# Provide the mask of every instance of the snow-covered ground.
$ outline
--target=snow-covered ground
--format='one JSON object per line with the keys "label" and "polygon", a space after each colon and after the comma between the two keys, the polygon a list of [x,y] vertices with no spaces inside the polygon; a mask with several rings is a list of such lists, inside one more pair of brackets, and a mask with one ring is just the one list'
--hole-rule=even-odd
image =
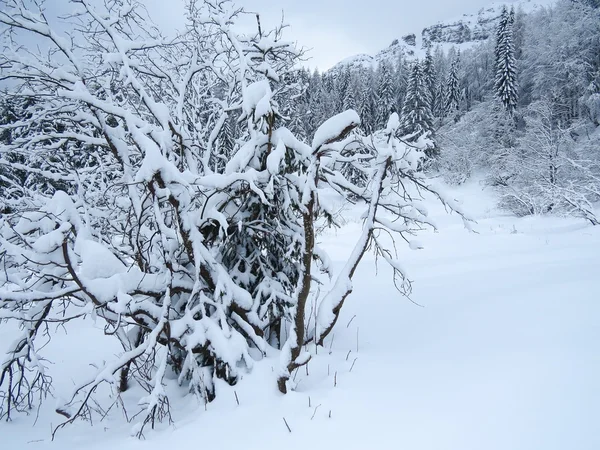
{"label": "snow-covered ground", "polygon": [[[131,426],[118,423],[113,417],[92,426],[80,422],[59,432],[55,442],[50,441],[51,423],[56,425],[62,418],[50,411],[54,401],[40,411],[35,427],[36,414],[0,425],[0,447],[8,449],[69,449],[151,450],[169,448],[319,449],[592,450],[600,449],[600,227],[590,227],[581,220],[537,217],[518,219],[492,209],[493,200],[475,182],[454,191],[477,220],[476,233],[467,233],[458,217],[449,215],[432,202],[431,213],[439,222],[439,233],[425,232],[419,238],[426,248],[419,250],[403,250],[402,260],[413,282],[412,302],[395,292],[387,266],[380,264],[378,274],[372,256],[363,261],[356,276],[354,292],[348,299],[334,335],[314,359],[295,376],[296,390],[283,397],[276,389],[277,360],[263,360],[237,387],[218,386],[217,400],[205,408],[196,406],[193,399],[184,398],[174,411],[175,424],[147,434],[144,442],[128,436]],[[68,388],[71,378],[88,369],[88,363],[116,349],[102,342],[91,348],[87,343],[102,330],[81,330],[58,339],[47,349],[52,359],[64,362],[69,371],[57,388]],[[346,226],[322,239],[338,267],[343,263],[360,228],[358,220],[350,220]],[[0,328],[0,345],[6,342],[8,330]]]}

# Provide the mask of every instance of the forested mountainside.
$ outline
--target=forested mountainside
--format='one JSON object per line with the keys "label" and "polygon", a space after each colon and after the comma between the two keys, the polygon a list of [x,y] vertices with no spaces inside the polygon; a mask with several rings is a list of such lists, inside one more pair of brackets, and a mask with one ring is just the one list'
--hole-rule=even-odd
{"label": "forested mountainside", "polygon": [[[573,213],[589,217],[592,202],[597,201],[599,146],[597,128],[600,122],[600,11],[596,2],[563,0],[545,6],[524,2],[484,9],[468,21],[437,25],[423,30],[422,49],[412,44],[412,38],[394,44],[374,57],[350,58],[325,73],[301,71],[298,76],[307,89],[297,102],[296,126],[302,134],[310,137],[320,119],[347,108],[355,108],[361,116],[363,132],[368,133],[382,126],[390,112],[399,112],[404,134],[429,132],[437,144],[428,153],[437,155],[430,163],[448,181],[461,184],[475,172],[485,173],[488,183],[498,188],[501,203],[512,212],[522,214],[550,212]],[[455,29],[470,29],[465,38],[455,39]]]}

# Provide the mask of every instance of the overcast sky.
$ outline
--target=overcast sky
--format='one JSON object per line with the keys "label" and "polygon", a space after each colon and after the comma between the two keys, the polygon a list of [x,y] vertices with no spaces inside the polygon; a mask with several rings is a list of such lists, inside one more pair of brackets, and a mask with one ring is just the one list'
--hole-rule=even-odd
{"label": "overcast sky", "polygon": [[[464,13],[477,12],[480,8],[491,4],[492,0],[238,0],[237,4],[250,11],[260,12],[264,25],[274,25],[280,21],[282,9],[285,13],[285,21],[291,25],[288,35],[289,39],[298,41],[301,45],[312,49],[310,54],[313,58],[306,64],[312,68],[327,69],[344,58],[360,53],[372,54],[390,44],[392,40],[411,32],[419,33],[422,28],[440,21],[459,17]],[[183,0],[145,0],[155,21],[160,25],[165,27],[180,23]]]}
{"label": "overcast sky", "polygon": [[[273,27],[279,23],[283,12],[285,16],[285,23],[290,25],[286,38],[297,42],[301,46],[310,49],[309,55],[311,59],[305,64],[311,68],[328,69],[344,58],[361,53],[373,54],[387,46],[395,39],[409,33],[419,33],[425,27],[440,21],[455,19],[466,13],[475,13],[480,9],[493,3],[493,0],[235,0],[236,4],[243,7],[248,11],[260,13],[263,27]],[[182,29],[184,25],[184,0],[138,0],[146,5],[153,20],[167,36],[174,28]],[[47,11],[55,14],[68,12],[73,9],[67,0],[46,0],[45,7]],[[510,4],[515,0],[500,0]],[[251,24],[255,25],[253,18]]]}

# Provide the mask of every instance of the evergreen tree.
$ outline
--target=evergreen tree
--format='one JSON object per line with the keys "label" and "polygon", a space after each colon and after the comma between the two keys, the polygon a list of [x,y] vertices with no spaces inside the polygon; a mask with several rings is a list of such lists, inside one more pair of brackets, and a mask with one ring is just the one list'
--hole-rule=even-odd
{"label": "evergreen tree", "polygon": [[214,168],[215,172],[219,171],[223,171],[227,162],[232,156],[234,154],[235,144],[235,138],[237,131],[236,126],[236,122],[229,114],[224,122],[219,134],[219,150],[214,159]]}
{"label": "evergreen tree", "polygon": [[374,70],[369,68],[361,72],[362,77],[359,108],[359,113],[361,117],[361,127],[365,133],[370,134],[376,130],[377,126],[377,117],[378,103],[377,96],[374,85]]}
{"label": "evergreen tree", "polygon": [[349,76],[349,80],[348,85],[346,91],[342,100],[342,110],[356,109],[358,91],[359,89],[359,82],[358,77],[355,73],[351,72]]}
{"label": "evergreen tree", "polygon": [[336,101],[336,112],[340,112],[344,110],[343,106],[345,97],[350,83],[351,73],[349,64],[342,69],[338,72],[338,76],[336,82],[336,92],[337,96]]}
{"label": "evergreen tree", "polygon": [[401,111],[405,100],[408,81],[410,74],[410,68],[408,63],[405,57],[401,54],[398,60],[395,77],[395,84],[396,110]]}
{"label": "evergreen tree", "polygon": [[432,109],[432,116],[437,119],[445,117],[446,81],[448,71],[446,62],[447,60],[446,55],[440,46],[437,46],[433,55],[433,65],[435,69],[435,84],[433,88]]}
{"label": "evergreen tree", "polygon": [[456,58],[452,62],[446,84],[445,111],[445,115],[448,116],[455,114],[459,110],[460,100],[460,90],[458,72],[460,58],[460,54],[457,54]]}
{"label": "evergreen tree", "polygon": [[503,10],[497,32],[497,37],[495,51],[495,95],[501,102],[509,113],[512,114],[516,108],[518,99],[517,88],[515,54],[513,39],[513,27],[515,19],[514,10],[509,13],[505,7]]}
{"label": "evergreen tree", "polygon": [[429,96],[431,101],[430,110],[433,111],[434,109],[434,100],[436,96],[436,88],[437,74],[435,68],[434,60],[429,46],[427,50],[426,56],[423,63],[423,74],[426,86],[429,92]]}
{"label": "evergreen tree", "polygon": [[378,105],[377,122],[378,128],[383,128],[387,122],[388,118],[395,108],[395,92],[393,80],[393,67],[389,62],[384,61],[378,66],[377,81],[377,88],[376,92],[378,100]]}
{"label": "evergreen tree", "polygon": [[308,98],[306,113],[303,117],[304,127],[304,135],[307,139],[312,137],[315,130],[321,120],[326,114],[324,100],[323,78],[317,70],[315,70],[310,78],[308,82],[307,94]]}
{"label": "evergreen tree", "polygon": [[446,83],[442,77],[440,76],[437,81],[435,90],[436,92],[435,96],[435,100],[433,101],[434,107],[432,111],[433,116],[438,119],[443,119],[446,115],[445,101],[447,93],[446,87]]}
{"label": "evergreen tree", "polygon": [[[338,107],[338,100],[336,88],[336,74],[324,73],[321,75],[320,92],[320,98],[319,102],[320,106],[320,113],[323,120],[334,115]],[[315,126],[313,132],[320,123],[321,122],[315,122]]]}
{"label": "evergreen tree", "polygon": [[424,134],[433,130],[433,123],[430,107],[430,101],[428,89],[424,77],[423,70],[418,62],[414,64],[408,84],[407,94],[402,111],[402,130],[404,134],[411,135],[411,140],[416,140]]}

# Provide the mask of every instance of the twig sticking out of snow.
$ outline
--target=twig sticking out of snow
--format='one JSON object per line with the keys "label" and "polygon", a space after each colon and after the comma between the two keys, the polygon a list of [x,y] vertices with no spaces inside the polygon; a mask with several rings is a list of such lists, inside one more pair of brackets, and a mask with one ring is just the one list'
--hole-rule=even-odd
{"label": "twig sticking out of snow", "polygon": [[288,423],[287,424],[287,419],[286,421],[285,417],[283,417],[283,420],[285,424],[287,429],[288,429],[289,433],[292,433],[292,431]]}

